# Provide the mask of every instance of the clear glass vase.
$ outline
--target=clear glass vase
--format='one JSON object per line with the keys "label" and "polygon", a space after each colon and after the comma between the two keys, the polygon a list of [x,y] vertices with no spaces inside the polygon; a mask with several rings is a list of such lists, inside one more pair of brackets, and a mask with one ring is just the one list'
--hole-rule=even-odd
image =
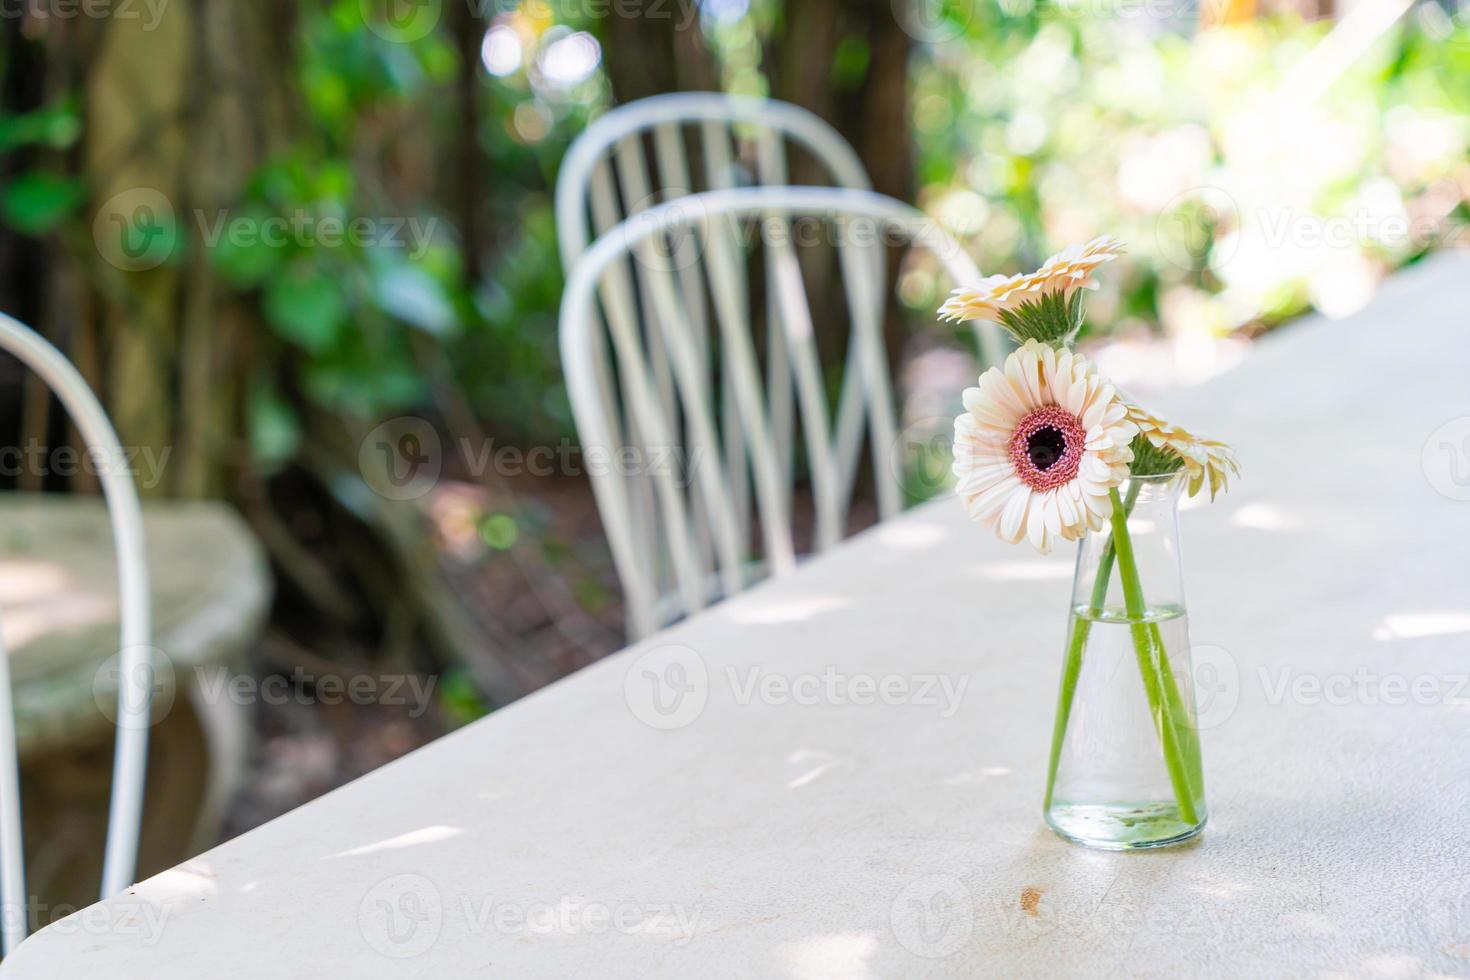
{"label": "clear glass vase", "polygon": [[1176,514],[1184,480],[1177,475],[1133,478],[1113,492],[1114,515],[1102,531],[1088,533],[1079,546],[1044,808],[1048,825],[1066,840],[1095,847],[1118,850],[1159,846],[1186,840],[1201,832],[1207,819]]}

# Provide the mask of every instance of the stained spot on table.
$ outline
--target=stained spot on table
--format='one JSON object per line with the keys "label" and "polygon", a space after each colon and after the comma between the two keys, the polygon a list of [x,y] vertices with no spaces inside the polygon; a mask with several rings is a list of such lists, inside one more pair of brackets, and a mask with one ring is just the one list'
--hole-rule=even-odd
{"label": "stained spot on table", "polygon": [[1043,893],[1042,889],[1035,887],[1025,887],[1020,894],[1020,908],[1028,915],[1035,917],[1039,915],[1039,903]]}

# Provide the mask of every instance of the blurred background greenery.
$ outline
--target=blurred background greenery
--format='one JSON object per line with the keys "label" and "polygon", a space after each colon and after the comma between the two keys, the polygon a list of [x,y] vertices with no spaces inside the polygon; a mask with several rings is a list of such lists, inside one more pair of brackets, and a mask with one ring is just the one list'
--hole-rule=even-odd
{"label": "blurred background greenery", "polygon": [[[513,477],[445,453],[446,477],[427,498],[401,502],[377,493],[359,447],[376,424],[401,415],[429,420],[445,446],[568,447],[576,440],[557,356],[556,317],[562,281],[550,193],[570,140],[607,107],[662,92],[717,89],[794,101],[829,119],[858,150],[878,190],[913,201],[958,234],[987,272],[1024,270],[1067,243],[1112,233],[1130,244],[1090,307],[1090,343],[1120,380],[1192,383],[1224,368],[1257,336],[1312,308],[1337,317],[1359,308],[1389,271],[1463,239],[1470,185],[1470,34],[1463,9],[1446,0],[718,0],[161,0],[97,4],[98,16],[57,0],[4,7],[0,52],[0,307],[53,338],[99,390],[128,446],[170,447],[169,462],[151,497],[225,499],[240,510],[267,548],[278,583],[275,610],[251,668],[264,674],[304,662],[436,676],[434,710],[419,718],[261,708],[254,774],[225,829],[241,830],[619,647],[623,630],[616,586],[588,488],[579,476]],[[943,287],[922,265],[905,271],[899,294],[921,314],[899,344],[911,369],[970,374],[956,330],[931,322]],[[76,438],[37,385],[7,367],[0,442],[63,444]],[[96,493],[95,480],[24,472],[6,480],[15,489]]]}

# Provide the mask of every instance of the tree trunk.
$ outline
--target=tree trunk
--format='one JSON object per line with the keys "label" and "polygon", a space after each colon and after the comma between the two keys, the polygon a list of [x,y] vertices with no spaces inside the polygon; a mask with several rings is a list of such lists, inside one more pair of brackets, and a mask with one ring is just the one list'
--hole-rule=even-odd
{"label": "tree trunk", "polygon": [[[832,124],[857,151],[876,191],[904,201],[914,200],[914,147],[908,122],[908,66],[914,43],[895,17],[891,0],[803,0],[785,4],[784,20],[767,45],[765,60],[773,97],[805,107]],[[826,349],[841,348],[850,327],[840,283],[830,282],[813,287],[824,290],[829,299],[818,307],[830,312],[813,324]],[[891,365],[897,364],[904,342],[905,327],[891,289],[883,336]],[[790,172],[794,183],[826,183],[831,179],[810,161],[797,159]],[[887,272],[891,285],[898,272],[896,254]]]}
{"label": "tree trunk", "polygon": [[719,75],[703,37],[698,18],[686,14],[694,8],[689,4],[661,3],[656,0],[634,0],[633,5],[621,4],[614,13],[602,18],[597,25],[604,51],[605,67],[616,103],[623,104],[655,95],[681,91],[713,91],[719,89]]}
{"label": "tree trunk", "polygon": [[[0,268],[9,273],[0,284],[0,309],[28,324],[39,324],[46,311],[45,269],[48,251],[6,228],[0,226]],[[48,101],[50,82],[38,46],[27,39],[21,31],[6,30],[0,43],[0,65],[6,69],[0,94],[0,111],[19,114],[37,110]],[[3,405],[4,418],[17,420],[15,425],[4,425],[5,443],[24,447],[33,439],[45,437],[49,424],[49,400],[33,375],[12,358],[6,357],[0,365],[0,375],[6,382],[6,389],[18,392],[20,397]],[[39,154],[34,150],[0,155],[0,187],[8,184],[22,171],[32,165]],[[23,491],[39,489],[40,474],[23,468],[16,478],[16,488]]]}
{"label": "tree trunk", "polygon": [[164,482],[142,492],[197,497],[220,494],[238,466],[244,378],[250,376],[247,337],[256,327],[253,313],[217,281],[209,256],[196,240],[200,224],[238,203],[246,181],[262,161],[285,145],[289,132],[290,9],[273,0],[190,0],[168,4],[156,24],[121,17],[106,20],[85,80],[86,117],[83,168],[95,193],[100,254],[115,266],[119,257],[105,235],[152,222],[165,231],[171,221],[180,241],[196,246],[177,250],[172,261],[149,268],[96,266],[105,302],[98,303],[101,359],[110,368],[104,381],[107,403],[124,443],[172,453]]}
{"label": "tree trunk", "polygon": [[[766,62],[773,97],[805,107],[828,121],[856,148],[878,191],[908,201],[914,196],[913,147],[908,124],[908,64],[914,42],[894,17],[890,0],[803,0],[786,4],[783,23],[768,43]],[[865,57],[867,63],[859,70],[838,69],[844,62]],[[839,48],[857,53],[839,60]]]}
{"label": "tree trunk", "polygon": [[[524,690],[496,661],[508,644],[492,642],[457,604],[458,595],[435,565],[423,515],[412,507],[382,507],[344,528],[321,533],[312,550],[300,548],[301,526],[322,527],[345,506],[329,493],[303,492],[284,478],[277,493],[251,469],[245,401],[251,382],[265,376],[293,392],[295,354],[268,327],[255,301],[217,275],[207,238],[248,199],[248,184],[264,163],[313,137],[297,116],[294,4],[291,0],[170,0],[156,22],[139,18],[94,19],[47,44],[38,77],[64,76],[62,89],[82,96],[84,131],[71,172],[83,176],[94,193],[88,210],[52,240],[57,254],[0,238],[0,250],[29,281],[15,309],[75,359],[96,387],[126,446],[149,450],[165,462],[162,481],[138,489],[159,497],[224,497],[244,506],[291,588],[281,590],[312,613],[300,617],[303,632],[372,637],[382,605],[356,603],[371,581],[405,603],[440,664],[468,663],[493,703],[505,703]],[[330,491],[361,484],[357,441],[341,441],[338,422],[304,398],[297,401],[305,448],[288,472],[316,474]],[[464,120],[477,109],[478,18],[471,16],[457,24],[462,49],[470,59],[459,79]],[[459,201],[472,228],[481,194],[473,131],[456,156]],[[138,255],[128,230],[177,233],[172,255]],[[400,562],[329,561],[342,555],[386,551],[404,554]],[[32,94],[7,92],[7,106],[30,110],[45,100]],[[7,54],[2,66],[10,89],[17,64]],[[43,405],[31,427],[43,429],[50,405]]]}
{"label": "tree trunk", "polygon": [[482,162],[486,157],[479,140],[482,76],[480,51],[485,25],[479,15],[477,3],[455,3],[450,26],[460,61],[456,83],[458,125],[454,182],[460,234],[463,240],[466,278],[472,283],[479,283],[482,274],[486,238],[483,221],[484,180]]}

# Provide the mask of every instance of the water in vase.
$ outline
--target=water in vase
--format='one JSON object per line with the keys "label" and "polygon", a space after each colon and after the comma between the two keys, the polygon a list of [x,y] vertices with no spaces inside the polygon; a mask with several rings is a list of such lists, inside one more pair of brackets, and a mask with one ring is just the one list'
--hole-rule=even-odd
{"label": "water in vase", "polygon": [[[1204,824],[1206,816],[1189,660],[1188,619],[1181,605],[1150,607],[1144,617],[1129,618],[1122,608],[1106,607],[1096,612],[1084,603],[1073,608],[1068,645],[1081,641],[1081,663],[1061,745],[1047,821],[1063,837],[1096,847],[1124,849],[1174,843],[1195,835]],[[1172,770],[1165,762],[1165,739],[1171,739],[1185,765]],[[1152,697],[1145,676],[1161,678],[1165,686],[1155,688]],[[1141,666],[1142,650],[1153,660]]]}

